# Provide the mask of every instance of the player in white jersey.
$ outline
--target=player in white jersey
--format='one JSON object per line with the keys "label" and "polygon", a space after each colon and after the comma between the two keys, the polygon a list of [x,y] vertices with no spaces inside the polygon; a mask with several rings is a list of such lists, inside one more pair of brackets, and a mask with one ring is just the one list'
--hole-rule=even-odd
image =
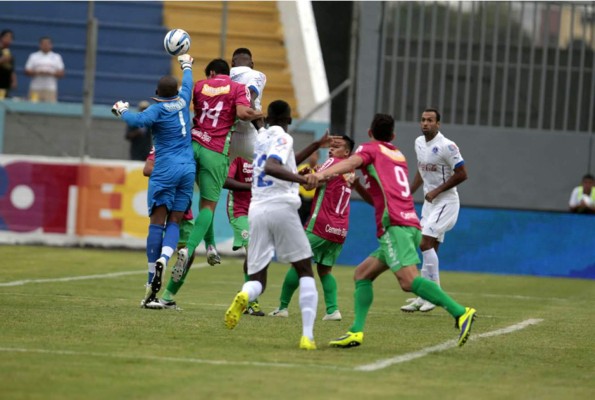
{"label": "player in white jersey", "polygon": [[[230,78],[235,82],[243,84],[248,88],[251,94],[252,108],[260,111],[262,108],[261,104],[262,96],[266,83],[266,75],[259,71],[253,69],[254,65],[251,52],[246,48],[237,48],[232,55],[232,67],[230,71]],[[252,162],[254,142],[257,134],[257,130],[264,126],[264,121],[261,119],[253,121],[237,121],[230,145],[230,160],[240,157]]]}
{"label": "player in white jersey", "polygon": [[[415,141],[415,148],[417,159],[417,171],[410,190],[413,194],[423,183],[424,201],[422,209],[422,218],[420,222],[422,227],[422,239],[420,245],[423,258],[422,271],[422,277],[429,279],[440,285],[439,272],[438,248],[444,240],[445,233],[454,227],[457,220],[460,206],[458,193],[456,186],[467,179],[467,174],[463,159],[458,148],[454,142],[448,139],[439,131],[440,125],[440,114],[437,109],[429,108],[422,113],[421,120],[421,128],[423,135],[418,137]],[[425,312],[433,310],[435,305],[418,297],[405,306],[401,307],[401,311],[410,312],[420,311]]]}
{"label": "player in white jersey", "polygon": [[302,335],[299,347],[306,350],[316,350],[313,334],[313,330],[317,307],[318,297],[311,264],[312,251],[297,212],[300,205],[298,190],[298,184],[306,184],[306,179],[297,173],[296,159],[293,148],[293,138],[286,132],[291,121],[291,110],[289,105],[280,99],[268,105],[267,120],[269,128],[257,136],[253,166],[252,198],[250,203],[248,215],[250,230],[249,235],[247,271],[250,278],[235,297],[225,316],[225,324],[230,329],[234,329],[250,301],[254,301],[265,290],[268,266],[275,252],[279,261],[291,263],[300,277],[300,287],[299,302],[302,315]]}

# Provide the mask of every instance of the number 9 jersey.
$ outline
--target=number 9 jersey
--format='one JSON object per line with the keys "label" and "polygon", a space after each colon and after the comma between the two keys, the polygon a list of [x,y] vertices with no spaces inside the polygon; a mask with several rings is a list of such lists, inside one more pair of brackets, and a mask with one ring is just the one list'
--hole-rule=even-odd
{"label": "number 9 jersey", "polygon": [[408,167],[405,157],[395,146],[387,142],[374,141],[360,145],[355,154],[361,158],[363,162],[360,168],[366,180],[366,188],[373,199],[377,229],[377,238],[383,235],[386,228],[390,226],[411,226],[420,229],[420,223],[414,207],[413,200],[408,181]]}

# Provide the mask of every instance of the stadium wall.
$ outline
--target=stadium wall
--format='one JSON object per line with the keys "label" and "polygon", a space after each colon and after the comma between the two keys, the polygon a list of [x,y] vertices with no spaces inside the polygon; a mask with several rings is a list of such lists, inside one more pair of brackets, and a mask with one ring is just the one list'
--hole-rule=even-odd
{"label": "stadium wall", "polygon": [[[146,201],[147,178],[142,175],[142,162],[99,160],[81,160],[72,158],[17,156],[0,155],[0,243],[12,244],[86,245],[114,247],[144,248],[148,221]],[[440,253],[442,270],[582,278],[595,279],[595,248],[592,243],[594,217],[561,213],[462,207],[456,227],[449,233]],[[351,211],[351,229],[339,261],[343,265],[356,265],[377,247],[373,212],[370,206],[360,201],[353,201]],[[232,232],[227,219],[224,194],[215,215],[215,234],[219,250],[226,255],[239,254],[231,252]],[[196,211],[197,197],[196,193],[192,208]]]}

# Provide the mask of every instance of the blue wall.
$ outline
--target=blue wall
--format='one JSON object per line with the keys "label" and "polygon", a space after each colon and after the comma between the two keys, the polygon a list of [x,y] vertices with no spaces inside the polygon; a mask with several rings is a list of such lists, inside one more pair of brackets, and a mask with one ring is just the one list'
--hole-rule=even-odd
{"label": "blue wall", "polygon": [[[170,73],[170,57],[164,52],[162,40],[167,30],[162,24],[162,2],[119,2],[95,2],[94,14],[98,21],[98,45],[95,90],[95,102],[101,104],[112,104],[119,99],[124,98],[134,104],[153,96],[158,78]],[[16,59],[18,87],[12,96],[27,97],[30,79],[24,75],[24,67],[29,54],[38,50],[38,39],[43,36],[50,36],[54,44],[54,51],[62,55],[66,69],[66,76],[59,81],[59,101],[82,102],[85,61],[87,13],[88,2],[56,2],[52,1],[34,2],[1,2],[0,25],[1,29],[12,29],[16,36],[11,48]]]}
{"label": "blue wall", "polygon": [[[567,277],[595,279],[595,216],[562,213],[462,207],[457,224],[447,235],[439,250],[440,270]],[[347,240],[339,260],[339,264],[356,265],[377,247],[373,211],[370,206],[360,201],[353,201],[351,207],[351,225]],[[419,216],[421,209],[420,205],[416,205]]]}

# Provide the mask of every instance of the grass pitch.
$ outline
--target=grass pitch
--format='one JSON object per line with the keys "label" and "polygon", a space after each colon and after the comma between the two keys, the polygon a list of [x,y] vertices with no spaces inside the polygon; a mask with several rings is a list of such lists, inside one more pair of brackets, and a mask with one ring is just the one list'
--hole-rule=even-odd
{"label": "grass pitch", "polygon": [[[364,345],[350,349],[328,348],[327,342],[348,330],[353,318],[353,268],[338,267],[333,270],[339,285],[339,303],[343,318],[342,322],[320,321],[325,309],[319,281],[319,306],[315,333],[319,351],[308,352],[297,349],[302,328],[296,291],[287,319],[244,316],[233,332],[224,328],[223,315],[243,281],[240,259],[227,257],[221,266],[194,268],[176,299],[183,311],[139,309],[146,273],[144,252],[19,246],[0,246],[0,257],[5,262],[0,271],[0,398],[5,399],[368,399],[574,399],[595,397],[595,315],[593,311],[594,281],[479,274],[442,273],[442,285],[458,302],[475,307],[479,316],[473,328],[472,339],[462,348],[446,348],[433,352],[428,351],[457,337],[453,319],[441,308],[426,314],[404,314],[398,309],[410,295],[399,290],[395,277],[386,273],[375,282],[375,299],[366,326]],[[275,309],[286,266],[271,265],[267,292],[259,298],[265,313]],[[393,358],[393,364],[367,373],[356,368]],[[506,334],[499,330],[533,319],[543,321]],[[197,257],[195,264],[204,265],[204,257]]]}

